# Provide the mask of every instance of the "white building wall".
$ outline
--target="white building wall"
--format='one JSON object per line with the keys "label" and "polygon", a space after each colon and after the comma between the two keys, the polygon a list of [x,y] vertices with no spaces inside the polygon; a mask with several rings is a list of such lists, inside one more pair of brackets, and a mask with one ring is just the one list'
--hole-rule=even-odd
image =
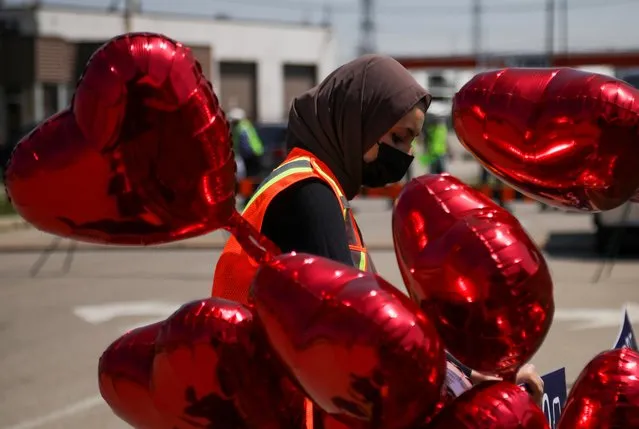
{"label": "white building wall", "polygon": [[413,77],[422,87],[427,88],[428,84],[428,73],[424,70],[413,69],[409,69],[409,71]]}
{"label": "white building wall", "polygon": [[[279,23],[188,18],[165,15],[139,15],[131,17],[132,32],[145,31],[159,33],[186,44],[210,45],[213,61],[211,66],[213,83],[216,88],[220,88],[219,61],[238,61],[255,62],[257,66],[258,108],[258,118],[263,121],[281,121],[287,113],[284,109],[284,83],[283,66],[287,63],[316,66],[320,81],[337,66],[337,47],[335,38],[330,28]],[[56,36],[75,41],[103,41],[125,32],[122,15],[73,10],[50,10],[45,7],[37,11],[36,19],[39,34],[45,36]]]}
{"label": "white building wall", "polygon": [[472,69],[465,70],[461,69],[456,71],[455,75],[454,80],[455,91],[457,91],[473,78],[477,72],[476,70]]}
{"label": "white building wall", "polygon": [[610,66],[602,65],[596,66],[598,65],[593,65],[591,66],[582,66],[576,67],[577,69],[588,72],[593,73],[601,74],[615,77],[615,68]]}

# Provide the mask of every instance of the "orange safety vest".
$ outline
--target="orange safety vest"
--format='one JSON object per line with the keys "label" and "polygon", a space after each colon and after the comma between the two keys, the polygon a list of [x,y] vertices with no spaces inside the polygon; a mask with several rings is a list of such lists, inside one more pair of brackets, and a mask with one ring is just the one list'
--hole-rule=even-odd
{"label": "orange safety vest", "polygon": [[[241,214],[257,231],[261,230],[263,220],[268,206],[277,194],[297,182],[311,178],[317,178],[328,184],[334,192],[340,204],[344,218],[351,253],[355,267],[363,271],[375,271],[374,267],[363,242],[360,232],[347,199],[337,181],[326,165],[309,152],[295,147],[288,156],[259,186]],[[242,248],[233,235],[227,242],[216,266],[213,285],[212,295],[246,304],[248,303],[249,288],[259,266]]]}

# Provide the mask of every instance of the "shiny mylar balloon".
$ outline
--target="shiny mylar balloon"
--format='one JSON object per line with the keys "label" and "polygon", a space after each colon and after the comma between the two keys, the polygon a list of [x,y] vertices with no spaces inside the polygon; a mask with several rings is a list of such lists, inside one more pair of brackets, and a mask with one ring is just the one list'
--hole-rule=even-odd
{"label": "shiny mylar balloon", "polygon": [[588,211],[607,210],[617,207],[631,198],[639,188],[639,91],[628,84],[612,77],[571,69],[537,69],[513,68],[485,72],[477,75],[461,88],[453,99],[453,118],[455,130],[460,141],[479,161],[495,175],[526,194],[553,206]]}
{"label": "shiny mylar balloon", "polygon": [[157,408],[163,416],[177,428],[199,428],[203,427],[220,428],[301,428],[304,421],[304,396],[291,383],[270,356],[262,341],[251,312],[239,303],[215,298],[211,298],[184,305],[165,321],[158,336],[152,376],[152,394]]}
{"label": "shiny mylar balloon", "polygon": [[220,299],[211,298],[187,303],[165,321],[127,333],[109,347],[100,360],[100,390],[104,398],[117,415],[137,429],[190,429],[194,428],[233,429],[305,429],[305,397],[284,374],[279,362],[272,358],[255,324],[251,312],[240,304]]}
{"label": "shiny mylar balloon", "polygon": [[582,371],[572,388],[559,422],[558,429],[639,429],[639,353],[629,348],[624,348],[604,352],[593,359]]}
{"label": "shiny mylar balloon", "polygon": [[96,51],[89,61],[79,82],[70,108],[45,121],[18,144],[7,167],[6,186],[13,205],[25,219],[43,231],[80,240],[114,244],[154,244],[198,235],[221,227],[234,209],[235,165],[228,136],[228,126],[215,94],[188,48],[161,35],[141,33],[121,36],[113,39]]}
{"label": "shiny mylar balloon", "polygon": [[199,235],[224,227],[231,230],[254,251],[257,246],[246,236],[258,234],[235,212],[235,164],[227,122],[210,83],[206,80],[199,65],[187,47],[164,36],[147,33],[134,33],[114,38],[98,50],[90,59],[79,82],[70,108],[48,119],[21,141],[15,149],[6,170],[5,182],[8,195],[19,214],[36,227],[46,232],[79,240],[111,244],[143,245],[169,242]]}
{"label": "shiny mylar balloon", "polygon": [[523,388],[510,383],[498,381],[491,381],[482,383],[465,392],[442,410],[426,429],[548,429],[548,422],[543,412]]}
{"label": "shiny mylar balloon", "polygon": [[449,175],[424,175],[407,183],[396,201],[393,214],[393,238],[400,271],[409,293],[435,324],[447,350],[464,364],[480,372],[497,373],[512,382],[518,368],[532,357],[541,345],[552,323],[554,308],[552,281],[544,257],[514,216],[474,189]]}
{"label": "shiny mylar balloon", "polygon": [[273,349],[305,392],[321,409],[352,428],[362,424],[383,429],[410,428],[425,419],[439,400],[445,371],[445,359],[443,347],[433,325],[407,297],[378,276],[321,257],[294,253],[279,256],[261,267],[255,278],[252,291],[255,310]]}
{"label": "shiny mylar balloon", "polygon": [[156,338],[163,323],[160,322],[130,331],[111,344],[100,358],[98,371],[99,377],[99,387],[101,395],[116,415],[136,429],[173,429],[173,427],[161,417],[154,404],[150,392],[150,383],[155,351]]}

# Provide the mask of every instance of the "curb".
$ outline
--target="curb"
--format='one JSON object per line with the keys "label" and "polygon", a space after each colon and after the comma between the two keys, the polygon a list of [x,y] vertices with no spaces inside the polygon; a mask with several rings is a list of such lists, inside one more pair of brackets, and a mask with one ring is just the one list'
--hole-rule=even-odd
{"label": "curb", "polygon": [[[200,251],[221,251],[227,241],[221,242],[195,243],[172,243],[153,246],[121,246],[97,245],[68,240],[56,242],[52,239],[49,243],[40,243],[21,245],[4,245],[0,244],[0,254],[19,253],[38,253],[42,252],[53,253],[60,253],[75,252],[79,253],[88,252],[111,252],[115,251],[130,252],[171,251],[181,250]],[[379,242],[367,245],[367,250],[374,251],[394,252],[394,247],[393,243]]]}
{"label": "curb", "polygon": [[[32,226],[25,221],[20,219],[21,220],[17,220],[4,223],[0,223],[0,233],[9,232],[17,230],[26,229],[32,228]],[[0,219],[1,221],[1,216]]]}

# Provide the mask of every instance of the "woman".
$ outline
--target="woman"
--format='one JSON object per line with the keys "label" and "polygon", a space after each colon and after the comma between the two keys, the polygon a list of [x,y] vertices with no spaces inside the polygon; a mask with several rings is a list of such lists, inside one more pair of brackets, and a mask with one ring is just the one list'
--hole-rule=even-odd
{"label": "woman", "polygon": [[[410,154],[410,144],[421,128],[430,99],[428,94],[399,63],[389,57],[369,55],[357,59],[335,70],[319,85],[295,99],[290,111],[287,136],[288,158],[263,181],[242,214],[248,221],[276,244],[283,252],[298,251],[322,256],[367,270],[373,270],[348,202],[357,195],[362,185],[374,187],[397,181],[403,177],[413,158]],[[246,303],[249,287],[257,267],[234,240],[230,239],[216,267],[213,295]]]}
{"label": "woman", "polygon": [[[369,271],[374,269],[349,205],[362,186],[378,187],[401,180],[412,162],[411,144],[422,128],[431,97],[403,66],[388,56],[366,55],[339,67],[320,84],[295,99],[289,114],[287,141],[289,156],[262,183],[246,206],[243,215],[252,225],[270,239],[285,253],[294,251],[318,255]],[[231,237],[223,251],[215,271],[213,295],[247,304],[249,287],[258,267]],[[462,367],[471,380],[482,381],[482,376]],[[537,383],[537,390],[544,388]],[[526,379],[519,382],[534,382]]]}

